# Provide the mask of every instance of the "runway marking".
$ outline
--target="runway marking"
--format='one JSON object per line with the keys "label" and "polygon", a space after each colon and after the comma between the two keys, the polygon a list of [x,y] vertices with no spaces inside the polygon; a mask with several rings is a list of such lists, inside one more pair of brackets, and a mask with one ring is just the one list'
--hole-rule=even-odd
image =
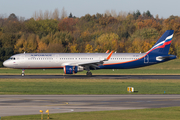
{"label": "runway marking", "polygon": [[154,100],[155,101],[180,101],[180,99],[176,98],[178,99],[172,99],[174,98],[170,99],[166,99]]}
{"label": "runway marking", "polygon": [[44,105],[47,106],[57,106],[64,105],[68,105],[70,103],[66,102],[63,104],[56,104]]}
{"label": "runway marking", "polygon": [[[38,105],[38,106],[42,107],[45,106],[43,107],[50,106],[64,106],[69,104],[70,103],[66,102],[63,104],[56,104],[44,105]],[[0,108],[11,107],[15,107],[13,108],[20,107],[38,107],[36,106],[0,106]]]}
{"label": "runway marking", "polygon": [[70,112],[68,111],[69,109],[71,113],[72,112],[75,110],[73,109],[61,108],[50,108],[53,109],[64,110],[68,110],[66,111],[61,111],[64,112]]}

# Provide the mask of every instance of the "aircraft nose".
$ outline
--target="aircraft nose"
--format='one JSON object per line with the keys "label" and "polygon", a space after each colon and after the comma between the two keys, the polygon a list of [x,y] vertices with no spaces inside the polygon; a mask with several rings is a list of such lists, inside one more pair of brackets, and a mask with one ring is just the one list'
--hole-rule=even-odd
{"label": "aircraft nose", "polygon": [[3,66],[7,67],[8,66],[8,62],[6,61],[4,61],[3,64]]}

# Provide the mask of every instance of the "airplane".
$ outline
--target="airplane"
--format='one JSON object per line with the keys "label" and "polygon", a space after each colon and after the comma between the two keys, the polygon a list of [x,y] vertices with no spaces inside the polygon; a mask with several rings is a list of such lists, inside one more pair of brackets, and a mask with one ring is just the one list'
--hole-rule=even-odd
{"label": "airplane", "polygon": [[168,54],[171,43],[173,36],[174,30],[167,30],[155,44],[150,50],[144,53],[113,53],[113,51],[104,53],[26,53],[16,54],[12,56],[7,60],[2,63],[5,67],[17,69],[22,69],[22,74],[20,75],[24,76],[25,74],[25,69],[63,69],[65,74],[74,74],[81,71],[85,70],[87,71],[86,75],[91,78],[92,74],[90,70],[103,69],[126,69],[142,67],[164,62],[167,61],[178,58],[174,55],[172,55]]}

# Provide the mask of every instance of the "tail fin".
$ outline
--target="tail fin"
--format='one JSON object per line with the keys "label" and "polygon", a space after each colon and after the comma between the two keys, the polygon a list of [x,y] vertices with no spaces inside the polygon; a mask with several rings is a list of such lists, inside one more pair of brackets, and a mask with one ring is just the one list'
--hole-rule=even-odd
{"label": "tail fin", "polygon": [[156,43],[147,53],[148,55],[148,53],[163,54],[168,54],[172,39],[174,31],[175,30],[167,30]]}

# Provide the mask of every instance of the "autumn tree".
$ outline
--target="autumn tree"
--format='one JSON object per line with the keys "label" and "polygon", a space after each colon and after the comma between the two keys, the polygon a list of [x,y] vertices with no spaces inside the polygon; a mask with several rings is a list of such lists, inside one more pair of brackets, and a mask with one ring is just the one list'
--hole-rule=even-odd
{"label": "autumn tree", "polygon": [[152,28],[144,28],[140,30],[138,30],[135,32],[134,33],[129,39],[129,42],[130,40],[132,44],[131,45],[128,50],[128,52],[137,52],[135,53],[142,52],[147,52],[155,43],[156,42],[159,35],[158,31],[156,29]]}
{"label": "autumn tree", "polygon": [[88,53],[93,53],[93,46],[89,44],[87,44],[85,48],[85,52]]}
{"label": "autumn tree", "polygon": [[43,20],[50,19],[48,20],[52,19],[55,20],[59,20],[60,13],[57,7],[56,10],[55,8],[53,12],[52,12],[48,10],[46,10],[43,12],[42,10],[36,11],[33,13],[32,18],[37,21],[38,20]]}
{"label": "autumn tree", "polygon": [[50,43],[45,51],[47,53],[62,53],[66,52],[65,49],[62,44],[59,43],[59,44]]}
{"label": "autumn tree", "polygon": [[61,19],[63,19],[67,17],[67,12],[64,7],[63,7],[61,11]]}
{"label": "autumn tree", "polygon": [[44,14],[43,19],[46,20],[47,19],[51,19],[52,17],[52,13],[47,10],[44,12]]}
{"label": "autumn tree", "polygon": [[143,17],[143,18],[147,19],[148,18],[153,18],[153,16],[148,9],[145,13],[144,11],[142,15]]}
{"label": "autumn tree", "polygon": [[50,33],[55,33],[58,29],[57,24],[59,23],[55,20],[40,20],[36,21],[33,19],[28,20],[30,21],[25,22],[25,24],[27,31],[28,32],[36,34],[38,34],[40,38],[43,36],[45,36]]}
{"label": "autumn tree", "polygon": [[60,31],[64,31],[73,32],[75,30],[75,26],[78,21],[78,19],[72,18],[66,18],[62,20],[61,20],[58,25],[58,30]]}
{"label": "autumn tree", "polygon": [[170,30],[174,30],[174,35],[180,36],[178,35],[180,35],[180,18],[177,16],[170,16],[170,17],[164,20],[163,23],[164,27],[163,32],[168,29]]}
{"label": "autumn tree", "polygon": [[106,34],[102,34],[101,36],[97,38],[97,42],[96,45],[98,49],[98,52],[104,52],[108,50],[112,50],[117,51],[118,47],[118,44],[117,43],[119,39],[119,36],[117,34],[113,33],[109,33],[109,35],[107,32]]}
{"label": "autumn tree", "polygon": [[146,27],[150,27],[154,28],[159,31],[162,29],[162,25],[157,21],[153,19],[146,19],[144,20],[138,20],[137,23],[138,29],[141,29]]}
{"label": "autumn tree", "polygon": [[34,34],[31,34],[27,35],[22,35],[21,38],[19,38],[14,46],[14,49],[15,53],[22,53],[23,52],[32,53],[36,52],[38,46],[37,42],[38,36],[37,36]]}
{"label": "autumn tree", "polygon": [[128,19],[130,20],[124,20],[119,26],[117,30],[117,34],[118,34],[120,38],[127,39],[129,36],[130,38],[130,35],[134,33],[136,29],[136,27],[134,23],[134,20]]}
{"label": "autumn tree", "polygon": [[37,47],[37,51],[38,53],[42,53],[46,51],[48,45],[44,42],[43,41],[42,39],[41,41],[37,35],[37,38],[36,38],[38,46]]}
{"label": "autumn tree", "polygon": [[138,30],[134,32],[131,36],[130,40],[134,41],[133,40],[133,39],[138,38],[139,38],[143,40],[147,39],[156,40],[159,35],[158,31],[156,29],[152,28],[144,28],[139,30]]}
{"label": "autumn tree", "polygon": [[8,20],[14,21],[18,21],[18,20],[17,16],[13,13],[9,15]]}
{"label": "autumn tree", "polygon": [[133,15],[134,19],[138,19],[138,18],[141,14],[139,10],[135,11],[137,12],[133,12]]}
{"label": "autumn tree", "polygon": [[25,42],[25,38],[26,40],[25,35],[22,35],[21,38],[19,38],[14,46],[14,52],[16,53],[20,53],[24,52],[24,48],[23,47],[25,46],[23,46]]}
{"label": "autumn tree", "polygon": [[83,20],[87,22],[95,20],[94,19],[94,17],[89,14],[85,14],[87,15],[81,17],[81,20]]}
{"label": "autumn tree", "polygon": [[78,45],[76,44],[72,44],[71,43],[70,48],[71,53],[78,53],[79,52],[78,49]]}
{"label": "autumn tree", "polygon": [[3,23],[2,22],[3,31],[7,33],[7,32],[10,33],[18,33],[20,31],[24,31],[24,24],[18,20],[17,16],[13,13],[8,17],[8,19],[2,21]]}
{"label": "autumn tree", "polygon": [[52,14],[52,19],[57,20],[59,20],[59,17],[60,13],[57,7]]}

